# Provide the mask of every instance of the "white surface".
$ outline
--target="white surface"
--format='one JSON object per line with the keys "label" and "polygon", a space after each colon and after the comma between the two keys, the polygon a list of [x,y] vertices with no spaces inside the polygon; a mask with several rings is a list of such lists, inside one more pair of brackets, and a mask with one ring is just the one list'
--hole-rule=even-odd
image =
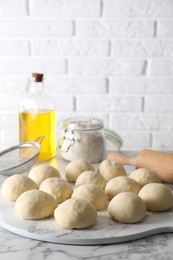
{"label": "white surface", "polygon": [[135,240],[141,238],[155,234],[166,232],[173,232],[173,210],[161,213],[149,213],[148,211],[146,218],[141,222],[134,224],[121,224],[109,218],[109,216],[106,211],[98,212],[98,216],[96,224],[92,227],[87,229],[79,230],[69,230],[60,228],[56,223],[53,217],[42,220],[25,220],[20,218],[16,213],[14,207],[15,203],[6,201],[2,198],[0,198],[0,226],[8,230],[9,231],[22,236],[42,241],[64,244],[89,245],[106,244],[117,243]]}

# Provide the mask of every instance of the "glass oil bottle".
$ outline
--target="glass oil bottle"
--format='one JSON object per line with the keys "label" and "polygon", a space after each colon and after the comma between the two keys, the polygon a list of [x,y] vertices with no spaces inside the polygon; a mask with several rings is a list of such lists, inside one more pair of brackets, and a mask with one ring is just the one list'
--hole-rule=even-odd
{"label": "glass oil bottle", "polygon": [[37,161],[44,161],[48,160],[56,155],[56,111],[54,103],[51,97],[45,93],[44,94],[43,87],[43,74],[37,73],[32,73],[32,79],[31,83],[29,87],[28,95],[21,101],[19,111],[19,136],[20,142],[32,142],[41,136],[43,136],[43,140],[41,144],[41,148],[39,156]]}

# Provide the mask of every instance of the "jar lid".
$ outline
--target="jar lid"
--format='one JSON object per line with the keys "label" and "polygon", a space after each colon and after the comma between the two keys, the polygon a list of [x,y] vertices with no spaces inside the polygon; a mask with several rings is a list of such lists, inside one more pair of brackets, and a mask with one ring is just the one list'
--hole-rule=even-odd
{"label": "jar lid", "polygon": [[120,149],[123,144],[123,140],[117,133],[110,129],[105,128],[104,130],[106,138],[107,144],[107,150],[109,151],[113,151],[120,150]]}
{"label": "jar lid", "polygon": [[93,130],[102,129],[104,125],[102,120],[97,118],[80,117],[78,118],[72,118],[64,120],[62,125],[63,127],[63,128],[72,130],[85,131]]}

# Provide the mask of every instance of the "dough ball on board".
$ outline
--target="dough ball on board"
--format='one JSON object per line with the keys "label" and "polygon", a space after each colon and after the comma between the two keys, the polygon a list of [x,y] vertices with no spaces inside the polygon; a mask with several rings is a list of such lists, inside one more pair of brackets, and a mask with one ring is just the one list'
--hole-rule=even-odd
{"label": "dough ball on board", "polygon": [[136,194],[138,194],[139,191],[141,187],[140,186],[136,181],[126,176],[119,176],[112,179],[106,184],[105,191],[106,195],[111,199],[119,193],[122,192],[132,192]]}
{"label": "dough ball on board", "polygon": [[137,195],[131,192],[122,192],[124,193],[120,193],[113,198],[110,202],[108,206],[108,212],[112,218],[119,222],[124,223],[136,223],[141,221],[145,218],[146,214],[146,210],[145,205],[142,199]]}
{"label": "dough ball on board", "polygon": [[86,200],[93,204],[97,210],[101,210],[104,209],[107,203],[107,197],[103,189],[102,189],[98,186],[94,184],[85,184],[80,186],[75,189],[72,195],[72,198],[81,199]]}
{"label": "dough ball on board", "polygon": [[18,215],[25,219],[42,219],[47,217],[51,215],[56,207],[57,206],[55,201],[53,197],[47,193],[39,190],[29,190],[31,191],[24,192],[16,201],[15,205],[15,209]]}
{"label": "dough ball on board", "polygon": [[103,160],[99,166],[99,169],[98,169],[100,173],[104,178],[107,182],[108,181],[113,178],[119,176],[125,176],[126,174],[125,168],[119,163],[118,163],[114,161],[107,160]]}
{"label": "dough ball on board", "polygon": [[30,170],[28,177],[29,177],[36,182],[39,187],[41,183],[41,182],[46,179],[52,177],[60,177],[60,174],[58,170],[50,165],[45,163],[46,164],[41,164],[34,167]]}
{"label": "dough ball on board", "polygon": [[106,184],[106,182],[102,175],[97,171],[84,171],[86,172],[82,172],[78,177],[75,184],[76,186],[77,187],[84,184],[95,184],[99,186],[100,188],[104,189],[104,188]]}
{"label": "dough ball on board", "polygon": [[129,176],[131,178],[137,181],[140,185],[142,187],[147,184],[150,183],[161,183],[161,179],[157,174],[156,172],[150,169],[146,168],[140,168],[132,172]]}
{"label": "dough ball on board", "polygon": [[79,199],[68,199],[62,203],[55,209],[54,214],[55,220],[58,225],[63,228],[68,229],[80,229],[87,228],[95,224],[96,222],[97,216],[97,212],[95,208],[92,204],[85,200]]}
{"label": "dough ball on board", "polygon": [[60,203],[70,198],[73,192],[73,189],[71,185],[67,182],[61,179],[56,177],[51,177],[53,178],[49,178],[43,181],[40,186],[39,189],[48,193],[53,196],[56,202],[56,203]]}
{"label": "dough ball on board", "polygon": [[74,160],[67,164],[67,165],[65,169],[65,173],[66,179],[70,182],[75,182],[77,178],[82,172],[87,171],[94,171],[94,169],[92,165],[88,162],[84,160]]}
{"label": "dough ball on board", "polygon": [[171,189],[167,186],[163,184],[159,183],[148,183],[150,184],[146,184],[140,191],[138,195],[141,197],[145,204],[147,210],[155,212],[156,211],[162,211],[170,209],[173,207],[173,197]]}
{"label": "dough ball on board", "polygon": [[1,188],[1,192],[2,196],[8,200],[13,201],[15,201],[23,192],[34,189],[37,189],[38,187],[37,185],[33,180],[26,176],[21,174],[16,174],[7,178],[3,183]]}

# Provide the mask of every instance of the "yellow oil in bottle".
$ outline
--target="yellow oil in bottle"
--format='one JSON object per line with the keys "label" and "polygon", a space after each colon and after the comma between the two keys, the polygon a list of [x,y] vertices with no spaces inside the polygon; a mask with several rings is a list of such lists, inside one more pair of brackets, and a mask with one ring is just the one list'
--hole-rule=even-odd
{"label": "yellow oil in bottle", "polygon": [[49,159],[55,156],[56,154],[56,111],[54,110],[50,111],[42,110],[44,111],[39,111],[39,113],[32,113],[25,111],[19,113],[19,122],[20,142],[28,142],[36,140],[39,136],[43,135],[44,136],[43,140],[41,144],[41,148],[39,156],[38,161],[44,161]]}

